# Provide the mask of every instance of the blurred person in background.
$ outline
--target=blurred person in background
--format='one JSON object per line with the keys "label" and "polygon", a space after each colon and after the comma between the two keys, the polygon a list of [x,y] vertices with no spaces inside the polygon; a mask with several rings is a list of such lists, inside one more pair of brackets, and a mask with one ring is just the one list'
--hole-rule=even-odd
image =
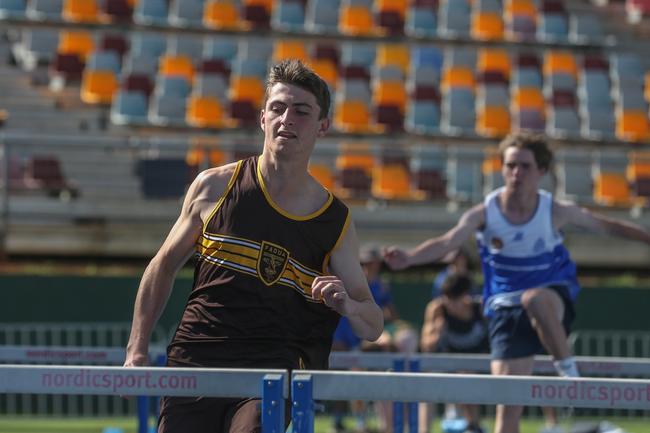
{"label": "blurred person in background", "polygon": [[[553,155],[544,136],[519,132],[505,137],[499,145],[504,186],[488,194],[483,202],[474,206],[464,213],[454,227],[441,236],[429,239],[409,251],[394,246],[385,250],[384,259],[392,269],[401,269],[438,260],[459,247],[473,234],[477,235],[484,277],[483,306],[489,323],[492,373],[496,375],[529,375],[533,373],[534,355],[546,351],[554,358],[554,365],[559,375],[571,377],[580,376],[567,337],[575,314],[574,307],[579,290],[575,265],[563,243],[562,228],[572,226],[606,235],[611,235],[650,244],[650,233],[639,225],[593,212],[570,201],[558,200],[551,194],[539,188],[540,180],[551,168]],[[522,407],[497,405],[495,433],[518,433]]]}
{"label": "blurred person in background", "polygon": [[[480,298],[472,296],[473,282],[468,274],[454,272],[449,274],[441,284],[441,295],[429,302],[425,310],[424,319],[420,340],[420,351],[427,353],[459,353],[472,354],[489,352],[488,330],[487,325],[482,313],[482,307]],[[460,424],[462,430],[468,433],[484,433],[481,426],[480,407],[475,405],[460,404],[460,410],[465,422]],[[432,405],[425,403],[420,403],[420,433],[425,433],[429,431]],[[455,419],[449,412],[455,412],[453,405],[447,405],[446,418]],[[445,426],[443,420],[443,431]]]}
{"label": "blurred person in background", "polygon": [[[339,351],[391,352],[414,353],[417,349],[418,340],[417,331],[407,322],[400,319],[397,309],[393,301],[390,285],[381,275],[383,259],[380,249],[373,245],[366,245],[361,248],[359,259],[374,300],[383,311],[384,319],[384,330],[378,339],[373,342],[362,340],[355,335],[348,320],[342,317],[334,334],[332,350]],[[364,401],[350,401],[350,410],[355,422],[355,431],[364,431],[368,430],[367,419],[368,408]],[[378,413],[381,431],[392,432],[392,404],[385,402],[375,402],[375,408]],[[337,432],[345,431],[344,420],[347,409],[347,402],[333,402],[333,429]]]}

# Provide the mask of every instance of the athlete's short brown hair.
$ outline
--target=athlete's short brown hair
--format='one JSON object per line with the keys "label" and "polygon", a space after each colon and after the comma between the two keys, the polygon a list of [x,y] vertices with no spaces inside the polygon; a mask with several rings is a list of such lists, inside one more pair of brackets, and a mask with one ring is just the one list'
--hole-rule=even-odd
{"label": "athlete's short brown hair", "polygon": [[553,155],[552,151],[549,147],[546,138],[540,134],[534,134],[526,132],[518,132],[516,133],[511,133],[502,140],[499,145],[499,152],[502,160],[507,149],[513,147],[530,150],[533,154],[538,168],[548,171],[550,169],[553,159]]}
{"label": "athlete's short brown hair", "polygon": [[318,104],[320,108],[319,119],[322,119],[328,116],[331,102],[331,97],[328,85],[323,79],[310,68],[302,63],[300,60],[288,59],[274,65],[270,70],[267,79],[264,103],[268,99],[271,89],[275,84],[280,83],[295,85],[313,94],[316,98]]}

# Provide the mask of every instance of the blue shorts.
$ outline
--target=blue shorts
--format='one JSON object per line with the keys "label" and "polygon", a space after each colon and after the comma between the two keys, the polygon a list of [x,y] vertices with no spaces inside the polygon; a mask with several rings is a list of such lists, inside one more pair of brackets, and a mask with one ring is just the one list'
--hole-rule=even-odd
{"label": "blue shorts", "polygon": [[[511,359],[532,356],[538,354],[544,354],[545,350],[523,307],[518,306],[496,309],[489,319],[489,325],[491,356],[494,359]],[[574,305],[570,298],[568,288],[563,285],[552,285],[547,288],[554,290],[560,295],[565,307],[562,323],[566,333],[570,334],[570,327],[575,317]]]}

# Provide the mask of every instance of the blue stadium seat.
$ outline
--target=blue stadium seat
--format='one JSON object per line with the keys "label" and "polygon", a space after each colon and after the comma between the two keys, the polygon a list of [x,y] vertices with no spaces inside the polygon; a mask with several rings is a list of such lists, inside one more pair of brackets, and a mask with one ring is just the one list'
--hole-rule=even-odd
{"label": "blue stadium seat", "polygon": [[565,107],[554,107],[548,110],[548,117],[546,126],[546,130],[549,135],[556,138],[575,138],[579,136],[581,128],[577,112],[573,108]]}
{"label": "blue stadium seat", "polygon": [[169,24],[176,27],[191,28],[199,28],[203,27],[203,18],[204,0],[177,0],[170,3],[170,8],[168,18]]}
{"label": "blue stadium seat", "polygon": [[267,69],[267,61],[262,59],[250,58],[243,58],[239,57],[235,59],[232,68],[232,74],[240,76],[251,76],[258,77],[263,80],[266,75]]}
{"label": "blue stadium seat", "polygon": [[568,39],[568,24],[566,15],[562,14],[548,13],[550,14],[540,14],[537,29],[537,37],[539,41],[552,43],[561,42],[566,42]]}
{"label": "blue stadium seat", "polygon": [[191,93],[191,85],[185,78],[178,76],[158,76],[155,85],[155,94],[167,96],[175,96],[181,98],[186,98]]}
{"label": "blue stadium seat", "polygon": [[581,132],[584,137],[597,140],[604,139],[613,139],[615,136],[615,120],[613,110],[610,105],[606,106],[599,106],[583,112],[583,120]]}
{"label": "blue stadium seat", "polygon": [[340,63],[347,66],[352,65],[359,65],[367,68],[371,68],[375,62],[376,54],[376,44],[367,42],[356,42],[346,41],[341,44],[340,53]]}
{"label": "blue stadium seat", "polygon": [[569,39],[573,44],[594,44],[603,43],[605,36],[600,19],[596,15],[583,13],[571,14],[569,21],[570,26]]}
{"label": "blue stadium seat", "polygon": [[538,69],[532,68],[515,68],[512,75],[512,83],[513,87],[531,87],[542,88],[543,84],[542,78],[541,74]]}
{"label": "blue stadium seat", "polygon": [[143,57],[158,58],[166,52],[167,46],[167,39],[162,35],[154,33],[136,32],[131,35],[131,44],[130,55],[134,58]]}
{"label": "blue stadium seat", "polygon": [[25,18],[26,6],[25,0],[0,0],[0,19],[16,19]]}
{"label": "blue stadium seat", "polygon": [[26,71],[34,70],[38,65],[49,64],[55,57],[58,45],[59,37],[58,31],[54,29],[40,28],[24,28],[21,33],[21,41],[14,46],[14,55],[18,64]]}
{"label": "blue stadium seat", "polygon": [[575,90],[577,86],[576,80],[571,74],[563,73],[553,73],[546,77],[546,87],[548,91],[555,90]]}
{"label": "blue stadium seat", "polygon": [[429,7],[423,7],[413,6],[408,9],[405,25],[405,31],[406,35],[416,38],[422,38],[435,37],[437,34],[437,16],[434,10]]}
{"label": "blue stadium seat", "polygon": [[451,38],[464,37],[468,37],[470,33],[471,13],[469,2],[456,0],[458,1],[446,1],[441,3],[439,7],[439,11],[438,34],[442,37]]}
{"label": "blue stadium seat", "polygon": [[133,19],[135,23],[146,26],[151,25],[167,25],[168,21],[168,5],[166,0],[139,0],[135,7],[133,14]]}
{"label": "blue stadium seat", "polygon": [[477,105],[488,106],[502,106],[509,107],[510,97],[509,88],[505,85],[501,84],[485,84],[477,87]]}
{"label": "blue stadium seat", "polygon": [[429,45],[422,45],[418,46],[414,46],[411,50],[411,72],[416,71],[422,68],[432,68],[439,80],[444,62],[444,54],[438,47]]}
{"label": "blue stadium seat", "polygon": [[203,41],[201,38],[191,35],[174,34],[169,37],[167,41],[167,48],[166,53],[174,56],[183,55],[189,57],[196,64],[203,55]]}
{"label": "blue stadium seat", "polygon": [[90,56],[87,62],[86,69],[97,70],[105,70],[110,71],[117,75],[121,72],[121,63],[119,58],[117,54],[113,51],[94,51]]}
{"label": "blue stadium seat", "polygon": [[147,118],[148,104],[147,97],[144,93],[137,91],[119,90],[113,99],[111,107],[110,116],[111,122],[116,125],[146,125],[148,122]]}
{"label": "blue stadium seat", "polygon": [[289,32],[303,31],[305,24],[305,12],[302,2],[294,0],[278,0],[274,7],[271,19],[271,25],[274,30]]}
{"label": "blue stadium seat", "polygon": [[228,87],[229,85],[225,78],[221,75],[215,74],[200,74],[196,76],[194,85],[192,90],[192,94],[200,96],[216,96],[220,101],[224,101],[227,99]]}
{"label": "blue stadium seat", "polygon": [[443,100],[442,106],[441,129],[446,133],[452,135],[473,135],[476,121],[475,102],[474,92],[470,89],[464,88],[451,88]]}
{"label": "blue stadium seat", "polygon": [[422,101],[412,100],[407,105],[407,110],[405,120],[405,129],[409,132],[419,134],[436,134],[440,132],[440,110],[437,104],[432,101]]}
{"label": "blue stadium seat", "polygon": [[26,15],[30,20],[39,21],[49,21],[56,22],[62,20],[63,0],[32,0],[27,4]]}
{"label": "blue stadium seat", "polygon": [[306,4],[305,21],[305,28],[309,33],[324,34],[337,34],[338,31],[340,0],[311,0]]}
{"label": "blue stadium seat", "polygon": [[467,67],[471,69],[476,69],[477,53],[476,49],[472,47],[462,46],[449,46],[445,49],[444,56],[444,63],[446,67],[455,67],[460,66]]}
{"label": "blue stadium seat", "polygon": [[219,37],[211,36],[204,39],[202,58],[205,59],[219,59],[225,61],[231,67],[237,55],[238,50],[237,39],[231,39],[220,36]]}
{"label": "blue stadium seat", "polygon": [[186,96],[181,96],[172,93],[166,94],[160,94],[154,93],[151,100],[148,115],[149,122],[155,125],[169,127],[181,127],[186,126],[186,108],[187,100]]}

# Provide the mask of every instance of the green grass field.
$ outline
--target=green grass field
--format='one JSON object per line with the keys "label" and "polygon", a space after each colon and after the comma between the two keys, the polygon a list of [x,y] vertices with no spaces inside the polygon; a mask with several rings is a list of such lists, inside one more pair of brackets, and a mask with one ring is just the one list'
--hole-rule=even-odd
{"label": "green grass field", "polygon": [[[136,433],[136,423],[134,418],[53,418],[39,417],[35,418],[17,417],[0,417],[0,433],[102,433],[108,427],[122,429],[124,433]],[[613,418],[607,420],[620,427],[627,433],[650,433],[650,418]],[[521,433],[539,433],[543,424],[542,420],[527,419],[522,422]],[[318,416],[316,420],[315,433],[330,433],[331,419],[325,416]],[[433,422],[430,432],[435,433],[440,433],[439,423]],[[488,432],[491,432],[492,423],[489,419],[484,422]],[[584,422],[595,421],[589,419],[574,419],[573,422]],[[566,422],[562,425],[568,433],[571,428]]]}

